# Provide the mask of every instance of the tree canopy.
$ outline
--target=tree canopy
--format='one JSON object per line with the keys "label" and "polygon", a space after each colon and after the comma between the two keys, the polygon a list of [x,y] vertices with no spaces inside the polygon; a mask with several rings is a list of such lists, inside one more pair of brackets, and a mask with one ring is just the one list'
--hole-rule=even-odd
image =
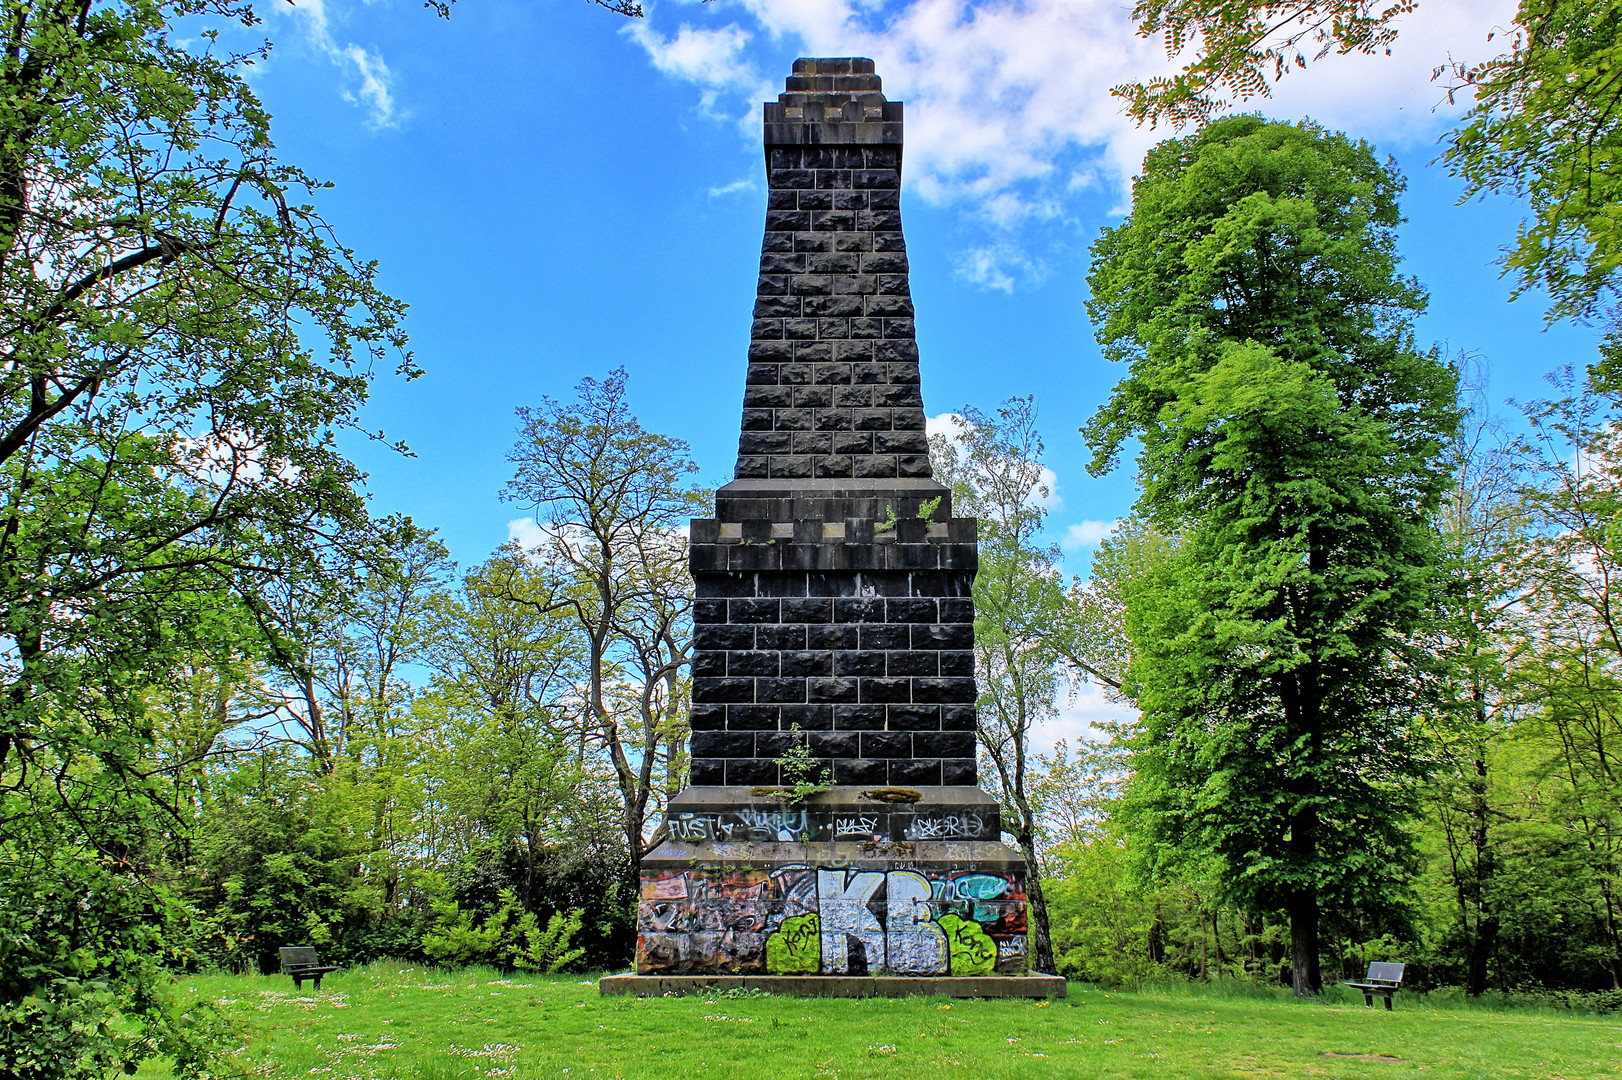
{"label": "tree canopy", "polygon": [[[86,899],[85,913],[32,928],[10,927],[0,986],[0,1073],[63,1076],[131,1063],[161,1042],[181,1051],[185,1040],[152,981],[161,950],[122,939],[131,920],[158,931],[174,911],[145,870],[158,813],[145,756],[151,734],[149,700],[197,656],[228,666],[257,637],[250,616],[273,582],[321,576],[325,547],[370,529],[356,468],[339,449],[379,369],[415,375],[400,324],[402,305],[376,288],[374,267],[343,247],[312,203],[321,183],[278,157],[265,111],[242,75],[254,58],[217,49],[215,27],[256,21],[251,4],[234,0],[5,0],[0,9],[0,577],[0,906],[10,913],[60,909],[40,891],[66,889]],[[97,1018],[114,1003],[149,1029],[111,1030]]]}
{"label": "tree canopy", "polygon": [[1098,469],[1110,468],[1127,437],[1141,439],[1139,512],[1180,541],[1176,553],[1125,591],[1132,657],[1124,687],[1144,712],[1135,747],[1132,799],[1151,863],[1218,861],[1220,889],[1246,908],[1289,912],[1297,993],[1316,992],[1319,905],[1380,904],[1401,875],[1405,788],[1418,775],[1406,721],[1413,677],[1404,664],[1407,637],[1424,620],[1433,557],[1428,522],[1447,480],[1439,458],[1455,424],[1453,371],[1413,346],[1409,320],[1424,304],[1420,287],[1397,274],[1393,234],[1402,179],[1364,145],[1318,128],[1237,116],[1155,148],[1135,186],[1132,214],[1095,245],[1091,303],[1100,343],[1129,372],[1086,429]]}

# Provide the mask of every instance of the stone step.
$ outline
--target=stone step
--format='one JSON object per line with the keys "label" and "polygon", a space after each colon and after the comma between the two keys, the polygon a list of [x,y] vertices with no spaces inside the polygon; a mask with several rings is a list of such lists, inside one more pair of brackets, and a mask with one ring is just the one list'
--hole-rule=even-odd
{"label": "stone step", "polygon": [[1060,976],[1034,973],[1014,976],[1001,975],[953,977],[778,975],[722,976],[667,976],[623,974],[607,976],[599,981],[600,995],[649,997],[720,992],[736,989],[750,989],[789,996],[866,998],[875,997],[942,996],[957,998],[1018,998],[1061,999],[1067,997],[1067,982]]}

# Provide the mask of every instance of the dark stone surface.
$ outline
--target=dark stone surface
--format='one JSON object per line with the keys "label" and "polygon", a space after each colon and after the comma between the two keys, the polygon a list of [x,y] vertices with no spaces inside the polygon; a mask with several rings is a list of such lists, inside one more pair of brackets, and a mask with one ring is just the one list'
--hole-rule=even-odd
{"label": "dark stone surface", "polygon": [[[765,110],[769,192],[737,473],[738,477],[784,478],[928,476],[927,467],[909,459],[925,453],[923,403],[918,394],[913,312],[897,194],[901,170],[899,105],[885,102],[876,76],[863,75],[864,89],[855,89],[850,76],[831,76],[815,91],[790,88]],[[796,432],[868,432],[860,446],[787,438]],[[789,386],[842,387],[838,393],[785,393]]]}
{"label": "dark stone surface", "polygon": [[752,337],[743,374],[743,409],[735,480],[718,491],[716,519],[693,521],[689,544],[697,594],[692,692],[694,783],[777,783],[794,728],[815,733],[808,746],[840,783],[933,785],[975,783],[972,581],[978,565],[975,522],[952,517],[950,493],[931,476],[899,193],[902,158],[900,105],[886,101],[870,60],[799,60],[779,100],[766,106],[765,148],[769,187]]}

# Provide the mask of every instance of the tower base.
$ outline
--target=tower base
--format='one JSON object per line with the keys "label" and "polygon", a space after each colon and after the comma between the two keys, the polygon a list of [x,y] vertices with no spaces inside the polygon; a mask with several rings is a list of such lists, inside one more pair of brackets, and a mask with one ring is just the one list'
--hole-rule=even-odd
{"label": "tower base", "polygon": [[[838,787],[790,805],[757,789],[730,787],[690,788],[673,798],[665,815],[669,838],[642,861],[636,976],[684,980],[700,987],[715,978],[841,977],[844,981],[781,984],[857,988],[804,991],[845,996],[879,994],[878,985],[915,980],[946,986],[966,979],[1017,978],[1007,986],[1027,986],[1026,864],[1018,851],[1003,844],[996,801],[977,787],[915,789]],[[903,993],[958,993],[954,990],[912,988]]]}
{"label": "tower base", "polygon": [[1068,990],[1064,977],[1034,973],[1014,976],[949,977],[777,976],[652,976],[629,974],[605,976],[598,983],[601,996],[655,997],[750,989],[786,996],[859,998],[874,997],[942,996],[957,998],[1064,998]]}

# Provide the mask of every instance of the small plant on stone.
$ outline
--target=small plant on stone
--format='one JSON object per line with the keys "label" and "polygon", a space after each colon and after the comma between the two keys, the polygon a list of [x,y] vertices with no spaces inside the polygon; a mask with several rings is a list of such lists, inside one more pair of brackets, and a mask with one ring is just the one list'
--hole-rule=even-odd
{"label": "small plant on stone", "polygon": [[[770,797],[781,799],[787,802],[799,803],[814,795],[831,789],[825,766],[811,755],[807,741],[800,738],[781,756],[774,761],[780,767],[783,785],[770,792]],[[799,725],[795,724],[791,726],[791,732],[797,736],[803,735]]]}
{"label": "small plant on stone", "polygon": [[942,496],[935,497],[920,504],[917,514],[918,518],[926,521],[930,520],[938,509],[942,501]]}
{"label": "small plant on stone", "polygon": [[875,523],[874,532],[887,532],[892,531],[896,528],[898,521],[893,505],[887,505],[885,518]]}

